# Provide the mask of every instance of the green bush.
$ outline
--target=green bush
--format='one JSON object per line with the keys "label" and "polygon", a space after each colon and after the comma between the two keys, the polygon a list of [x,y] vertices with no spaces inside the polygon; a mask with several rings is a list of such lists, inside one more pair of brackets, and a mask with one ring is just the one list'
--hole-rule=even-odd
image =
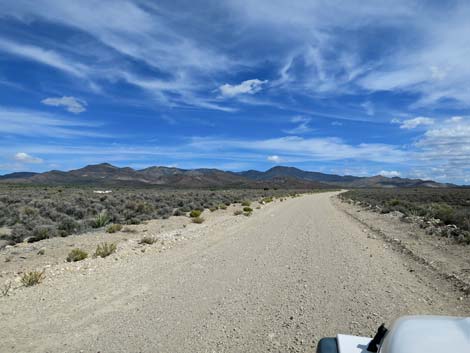
{"label": "green bush", "polygon": [[193,223],[200,224],[204,222],[206,220],[202,217],[194,217],[192,220]]}
{"label": "green bush", "polygon": [[96,249],[94,255],[94,257],[100,257],[104,258],[110,255],[115,252],[117,248],[116,244],[112,243],[101,243],[103,244],[99,244]]}
{"label": "green bush", "polygon": [[439,219],[445,224],[449,224],[454,222],[454,217],[455,213],[453,208],[450,206],[444,203],[439,203],[441,204],[431,204],[430,207],[430,213],[432,217]]}
{"label": "green bush", "polygon": [[243,201],[241,205],[244,206],[249,206],[252,204],[248,201]]}
{"label": "green bush", "polygon": [[200,217],[200,216],[202,213],[202,211],[200,210],[192,210],[189,215],[190,215],[191,218],[195,218]]}
{"label": "green bush", "polygon": [[74,262],[81,261],[87,258],[88,257],[88,253],[80,249],[76,248],[72,250],[71,250],[66,259],[67,262]]}
{"label": "green bush", "polygon": [[243,210],[245,212],[253,212],[253,209],[250,207],[244,207]]}
{"label": "green bush", "polygon": [[214,212],[218,210],[218,208],[216,205],[215,207],[211,207],[210,210],[212,212]]}
{"label": "green bush", "polygon": [[221,204],[220,206],[219,204],[219,209],[226,210],[227,209],[227,205],[223,204]]}
{"label": "green bush", "polygon": [[36,285],[40,283],[44,280],[45,276],[45,271],[40,272],[38,271],[32,271],[30,272],[24,273],[21,278],[21,282],[24,286],[28,287]]}
{"label": "green bush", "polygon": [[106,230],[107,233],[115,233],[121,231],[123,227],[121,224],[113,224],[109,226],[108,226]]}

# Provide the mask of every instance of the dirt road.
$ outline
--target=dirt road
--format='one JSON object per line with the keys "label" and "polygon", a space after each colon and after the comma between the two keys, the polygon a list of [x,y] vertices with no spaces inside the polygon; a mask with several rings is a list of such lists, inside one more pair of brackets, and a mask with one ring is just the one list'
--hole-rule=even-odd
{"label": "dirt road", "polygon": [[49,283],[21,290],[13,296],[0,299],[0,352],[241,352],[311,352],[319,338],[339,332],[370,335],[379,324],[405,314],[430,314],[469,315],[467,299],[459,300],[458,294],[414,270],[403,256],[396,253],[380,240],[368,237],[364,227],[336,208],[330,199],[334,193],[323,193],[292,199],[267,206],[238,222],[207,225],[202,236],[160,253],[143,253],[119,261],[104,259],[102,267],[92,273],[64,275]]}

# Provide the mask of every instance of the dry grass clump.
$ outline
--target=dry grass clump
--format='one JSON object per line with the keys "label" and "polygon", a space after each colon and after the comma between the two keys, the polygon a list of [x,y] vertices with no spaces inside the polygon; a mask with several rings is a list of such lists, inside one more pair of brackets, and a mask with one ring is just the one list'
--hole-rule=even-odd
{"label": "dry grass clump", "polygon": [[241,210],[235,210],[233,214],[236,216],[243,214],[243,211]]}
{"label": "dry grass clump", "polygon": [[45,271],[40,272],[38,271],[32,271],[30,272],[24,273],[21,278],[21,283],[26,287],[28,287],[36,285],[40,283],[44,280],[45,276]]}
{"label": "dry grass clump", "polygon": [[194,217],[192,220],[193,223],[200,224],[204,222],[206,220],[202,217]]}
{"label": "dry grass clump", "polygon": [[120,224],[115,223],[117,224],[112,224],[107,227],[106,232],[109,233],[115,233],[121,231],[123,228],[124,227]]}
{"label": "dry grass clump", "polygon": [[88,253],[83,250],[79,249],[80,248],[76,248],[72,250],[71,250],[66,259],[67,262],[74,262],[81,261],[87,258],[88,257]]}
{"label": "dry grass clump", "polygon": [[116,251],[117,247],[117,245],[113,243],[101,243],[103,244],[99,244],[96,249],[94,255],[94,257],[99,257],[104,258],[110,255]]}
{"label": "dry grass clump", "polygon": [[220,208],[218,209],[226,210],[227,208],[228,207],[224,204],[222,204],[218,206]]}

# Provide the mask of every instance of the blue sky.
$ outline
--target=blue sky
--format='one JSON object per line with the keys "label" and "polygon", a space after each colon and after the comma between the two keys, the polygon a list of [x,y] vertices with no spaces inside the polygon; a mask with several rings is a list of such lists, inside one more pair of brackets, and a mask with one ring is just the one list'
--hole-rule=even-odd
{"label": "blue sky", "polygon": [[0,173],[27,170],[74,169],[88,164],[104,162],[137,168],[155,165],[177,166],[182,168],[213,167],[229,170],[266,169],[276,165],[288,165],[310,170],[343,174],[418,177],[458,183],[470,183],[470,21],[470,3],[466,1],[317,1],[313,0],[139,1],[104,1],[0,0]]}

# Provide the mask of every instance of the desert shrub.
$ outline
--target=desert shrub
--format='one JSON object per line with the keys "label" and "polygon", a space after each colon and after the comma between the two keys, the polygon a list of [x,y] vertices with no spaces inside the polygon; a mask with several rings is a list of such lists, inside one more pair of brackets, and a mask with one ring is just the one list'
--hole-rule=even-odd
{"label": "desert shrub", "polygon": [[80,226],[80,224],[71,218],[68,217],[61,220],[58,225],[57,228],[60,236],[67,236],[71,234],[75,233],[79,230]]}
{"label": "desert shrub", "polygon": [[251,202],[247,201],[243,201],[241,205],[244,206],[250,206],[251,204]]}
{"label": "desert shrub", "polygon": [[120,224],[111,224],[113,225],[109,225],[106,229],[106,232],[109,233],[115,233],[122,230],[123,226]]}
{"label": "desert shrub", "polygon": [[267,203],[269,203],[273,201],[273,197],[267,197],[263,199],[262,198],[262,202]]}
{"label": "desert shrub", "polygon": [[57,234],[55,229],[51,226],[38,226],[33,230],[32,235],[28,240],[30,243],[54,237]]}
{"label": "desert shrub", "polygon": [[215,207],[211,207],[209,208],[211,212],[214,212],[218,210],[218,208],[216,205]]}
{"label": "desert shrub", "polygon": [[30,272],[24,273],[21,278],[21,282],[24,286],[28,287],[36,285],[40,283],[44,280],[45,276],[45,271],[40,272],[38,271],[32,271]]}
{"label": "desert shrub", "polygon": [[236,216],[243,214],[243,211],[241,210],[235,210],[233,214]]}
{"label": "desert shrub", "polygon": [[197,217],[192,218],[192,222],[198,224],[200,224],[204,222],[206,220],[202,217],[199,216]]}
{"label": "desert shrub", "polygon": [[99,213],[97,217],[93,220],[92,225],[93,228],[100,228],[106,226],[110,221],[110,219],[108,215],[105,211],[103,211]]}
{"label": "desert shrub", "polygon": [[253,209],[250,207],[244,207],[243,210],[245,212],[253,212]]}
{"label": "desert shrub", "polygon": [[181,216],[185,215],[185,212],[181,211],[183,210],[178,209],[174,210],[173,215],[174,216]]}
{"label": "desert shrub", "polygon": [[145,236],[138,242],[141,244],[146,244],[150,245],[155,243],[158,240],[154,237],[150,236]]}
{"label": "desert shrub", "polygon": [[246,216],[251,216],[252,214],[252,212],[243,212],[243,215]]}
{"label": "desert shrub", "polygon": [[66,259],[67,262],[75,262],[83,260],[87,258],[88,257],[88,253],[78,248],[74,248],[76,249],[71,250],[68,255]]}
{"label": "desert shrub", "polygon": [[200,210],[192,210],[189,215],[191,218],[195,218],[200,217],[200,216],[202,213],[202,211]]}
{"label": "desert shrub", "polygon": [[432,203],[429,208],[429,212],[432,217],[440,219],[443,223],[448,224],[453,223],[454,219],[454,209],[448,205],[444,203],[436,204]]}
{"label": "desert shrub", "polygon": [[[139,224],[144,221],[159,218],[167,218],[171,215],[185,215],[192,210],[217,209],[225,209],[230,205],[236,202],[249,202],[275,196],[283,197],[293,192],[285,190],[211,190],[181,190],[141,189],[121,188],[110,194],[104,195],[93,194],[90,188],[86,187],[81,188],[73,187],[62,188],[60,193],[57,187],[17,186],[0,184],[0,226],[5,226],[11,229],[10,233],[2,237],[14,244],[33,237],[36,228],[44,226],[51,227],[51,234],[46,236],[66,236],[87,231],[94,228],[101,228],[113,223],[126,224]],[[45,238],[45,234],[35,234]]]}
{"label": "desert shrub", "polygon": [[103,244],[99,244],[96,249],[94,255],[94,257],[99,257],[104,258],[110,255],[115,252],[117,248],[116,244],[112,243],[101,243]]}

